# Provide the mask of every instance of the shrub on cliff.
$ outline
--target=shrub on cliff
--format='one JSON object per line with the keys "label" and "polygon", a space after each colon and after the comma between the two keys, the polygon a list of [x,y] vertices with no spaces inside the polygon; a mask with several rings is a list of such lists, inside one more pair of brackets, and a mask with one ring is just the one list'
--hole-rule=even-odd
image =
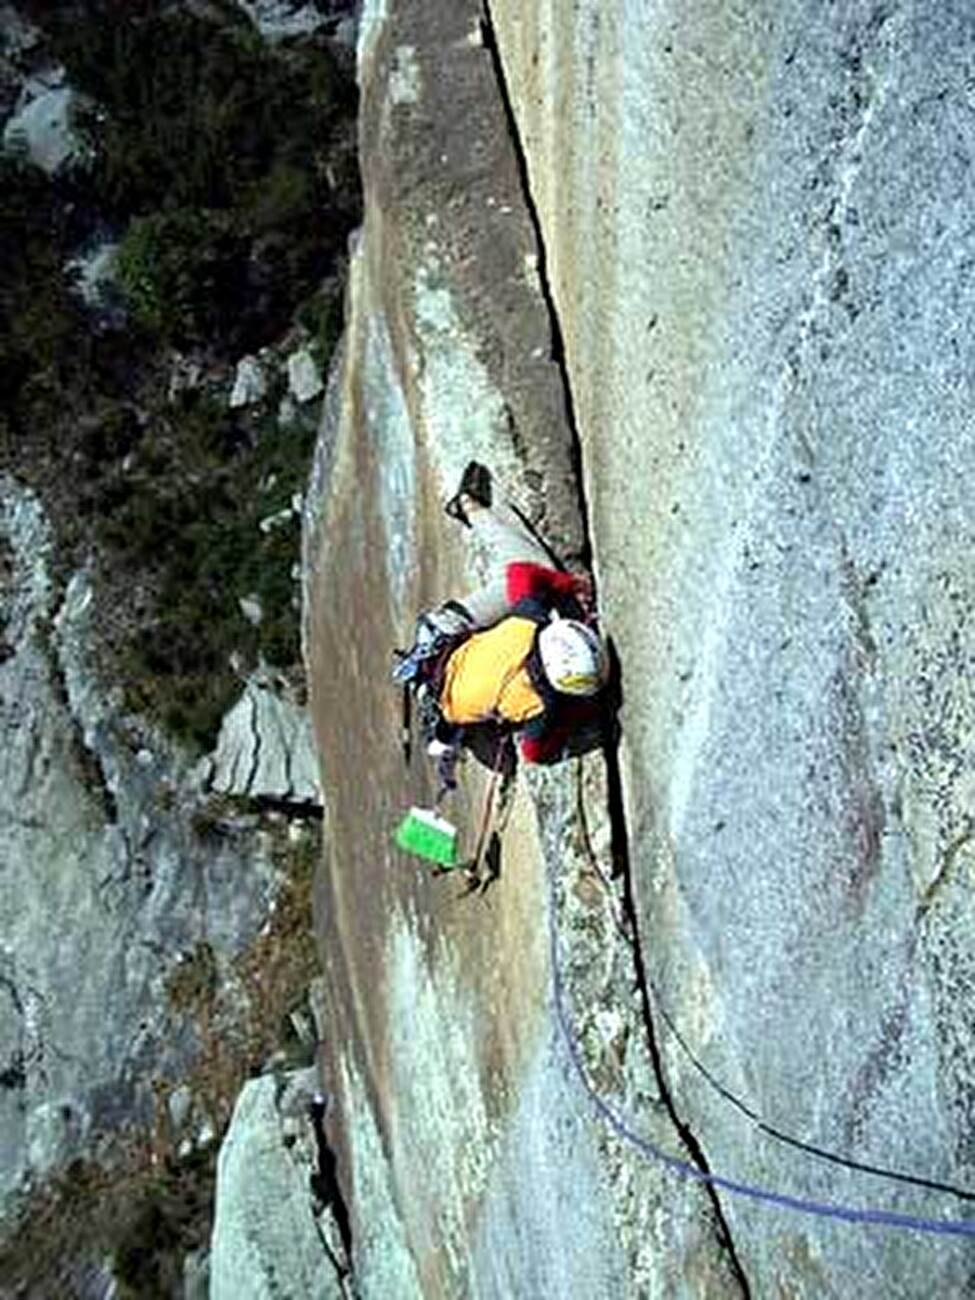
{"label": "shrub on cliff", "polygon": [[[354,148],[355,82],[322,42],[311,40],[268,48],[233,4],[215,0],[204,19],[159,0],[75,0],[63,6],[32,6],[31,13],[83,101],[84,163],[54,180],[15,157],[0,160],[0,376],[6,399],[0,419],[0,466],[14,470],[40,492],[55,521],[64,569],[95,558],[107,611],[99,626],[105,673],[127,687],[128,700],[190,742],[206,747],[239,685],[230,660],[249,666],[257,658],[286,669],[300,658],[293,567],[299,553],[298,521],[294,516],[263,532],[260,519],[282,512],[305,480],[313,435],[307,419],[279,429],[276,417],[284,379],[259,412],[226,410],[225,363],[280,339],[296,319],[309,331],[326,363],[341,327],[341,266],[348,231],[358,218],[359,193]],[[128,328],[91,319],[73,289],[68,268],[80,245],[108,232],[122,235],[115,266],[128,309]],[[171,348],[195,354],[192,364],[205,376],[200,392],[170,400]],[[256,628],[240,611],[241,597],[256,597],[262,616]]]}
{"label": "shrub on cliff", "polygon": [[[115,670],[132,706],[161,720],[173,734],[201,749],[211,742],[240,685],[230,666],[233,658],[247,668],[260,660],[284,670],[300,661],[299,626],[292,569],[301,548],[298,516],[282,519],[275,527],[262,529],[260,521],[287,511],[295,488],[305,479],[314,433],[300,423],[253,437],[224,404],[199,393],[187,393],[155,413],[152,438],[143,439],[127,458],[125,471],[112,470],[96,478],[78,505],[94,518],[121,589],[140,583],[153,590],[153,609],[115,645]],[[255,627],[242,616],[240,600],[256,596],[263,615]]]}
{"label": "shrub on cliff", "polygon": [[311,42],[283,50],[267,48],[242,16],[215,22],[153,3],[123,14],[106,4],[92,4],[86,22],[51,16],[47,21],[57,55],[90,105],[80,120],[91,160],[87,184],[98,209],[118,225],[131,223],[123,246],[124,282],[136,320],[163,339],[229,352],[252,349],[281,332],[298,302],[332,269],[343,248],[345,232],[358,215],[358,184],[351,131],[355,104],[354,84],[337,66],[327,46]]}
{"label": "shrub on cliff", "polygon": [[120,247],[117,262],[119,282],[135,322],[161,341],[181,347],[203,346],[222,335],[220,314],[236,296],[237,266],[244,253],[241,239],[235,239],[226,219],[220,213],[177,209],[134,219]]}

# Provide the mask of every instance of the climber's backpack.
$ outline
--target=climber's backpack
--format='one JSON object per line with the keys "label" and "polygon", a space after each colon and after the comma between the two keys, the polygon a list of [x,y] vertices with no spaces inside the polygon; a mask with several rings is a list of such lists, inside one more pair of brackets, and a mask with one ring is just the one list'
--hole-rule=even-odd
{"label": "climber's backpack", "polygon": [[[412,729],[411,706],[415,700],[419,732],[426,745],[435,739],[457,742],[459,731],[463,733],[462,744],[485,766],[493,768],[498,745],[505,743],[511,729],[491,720],[458,728],[444,721],[439,705],[443,674],[448,658],[476,629],[473,619],[461,603],[449,600],[418,617],[412,646],[407,650],[394,650],[393,681],[403,686],[403,750],[406,761],[410,761]],[[580,708],[577,701],[564,704],[577,713],[560,757],[580,756],[603,746],[614,747],[619,737],[617,688],[605,691],[596,709]]]}
{"label": "climber's backpack", "polygon": [[459,602],[447,601],[433,610],[421,613],[417,619],[413,643],[408,650],[394,649],[395,664],[392,673],[393,682],[418,689],[420,685],[429,683],[430,674],[436,662],[470,636],[474,629],[473,620]]}
{"label": "climber's backpack", "polygon": [[413,643],[408,650],[394,650],[393,681],[404,688],[404,753],[409,759],[410,702],[415,699],[421,735],[428,744],[434,737],[442,720],[438,702],[440,683],[444,666],[451,653],[473,633],[475,626],[469,612],[458,602],[449,600],[434,609],[420,614],[416,623]]}

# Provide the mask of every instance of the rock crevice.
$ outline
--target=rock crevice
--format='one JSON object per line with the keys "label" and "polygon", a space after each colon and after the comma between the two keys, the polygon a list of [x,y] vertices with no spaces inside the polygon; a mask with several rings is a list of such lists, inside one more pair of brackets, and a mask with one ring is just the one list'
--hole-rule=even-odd
{"label": "rock crevice", "polygon": [[550,356],[560,376],[575,484],[579,497],[583,536],[582,551],[578,558],[581,566],[591,568],[592,556],[588,516],[585,506],[585,481],[583,471],[582,446],[562,325],[549,272],[544,228],[532,191],[529,161],[521,137],[495,28],[490,0],[482,0],[481,37],[490,57],[520,183],[520,195],[532,230],[536,252],[536,269],[540,291],[548,317],[551,345]]}
{"label": "rock crevice", "polygon": [[[583,444],[577,421],[572,383],[560,317],[549,273],[543,222],[532,194],[529,161],[522,142],[492,16],[490,0],[483,0],[483,15],[480,26],[484,44],[490,54],[509,135],[517,161],[522,197],[536,239],[538,280],[549,319],[552,340],[551,357],[561,375],[585,545],[580,560],[588,568],[592,562],[590,524],[583,467]],[[647,1047],[662,1099],[680,1140],[695,1165],[707,1176],[710,1172],[706,1155],[691,1126],[680,1116],[667,1082],[654,1024],[653,1011],[640,937],[639,916],[628,848],[628,838],[615,746],[605,756],[611,770],[607,784],[610,804],[606,811],[611,821],[617,856],[616,863],[623,881],[623,915],[632,939],[632,956]],[[719,1239],[728,1252],[733,1273],[744,1297],[751,1295],[748,1282],[735,1249],[732,1234],[713,1183],[705,1179],[703,1184],[715,1217]]]}
{"label": "rock crevice", "polygon": [[[871,1292],[906,1300],[926,1289],[963,1290],[970,1272],[958,1202],[969,1179],[971,925],[968,749],[972,726],[967,539],[975,527],[963,484],[971,450],[971,377],[957,361],[970,342],[972,121],[962,106],[969,22],[960,2],[911,20],[886,5],[836,18],[806,0],[741,8],[659,6],[651,17],[582,0],[560,17],[505,0],[367,6],[360,52],[366,223],[353,255],[350,324],[321,443],[325,503],[309,510],[307,633],[317,734],[325,755],[354,727],[361,751],[323,778],[333,841],[318,913],[336,1034],[328,1053],[342,1123],[338,1149],[363,1295],[567,1295],[567,1236],[588,1295]],[[620,766],[584,763],[582,780],[600,816],[584,831],[561,772],[527,774],[487,937],[468,912],[442,919],[437,893],[388,844],[401,805],[430,797],[422,774],[399,765],[395,703],[380,688],[406,615],[475,581],[436,507],[469,455],[486,461],[564,556],[584,556],[598,573],[601,610],[625,668]],[[565,1052],[553,1050],[552,961],[559,963],[583,1088],[565,1087]],[[554,1172],[579,1190],[557,1224],[532,1194]],[[684,1181],[660,1177],[678,1132],[691,1156]],[[433,1249],[425,1207],[447,1200],[455,1209]],[[409,524],[388,506],[391,484],[408,485]],[[473,771],[456,817],[475,816],[480,787]],[[543,913],[556,948],[538,948]]]}

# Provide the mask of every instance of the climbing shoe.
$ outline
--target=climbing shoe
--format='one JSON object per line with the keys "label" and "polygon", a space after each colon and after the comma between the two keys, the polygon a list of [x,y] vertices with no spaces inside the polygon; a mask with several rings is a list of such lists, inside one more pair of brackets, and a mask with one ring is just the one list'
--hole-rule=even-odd
{"label": "climbing shoe", "polygon": [[465,526],[470,528],[470,521],[464,508],[463,501],[464,496],[485,508],[490,507],[492,499],[490,470],[485,466],[473,460],[465,467],[457,492],[444,504],[445,513]]}

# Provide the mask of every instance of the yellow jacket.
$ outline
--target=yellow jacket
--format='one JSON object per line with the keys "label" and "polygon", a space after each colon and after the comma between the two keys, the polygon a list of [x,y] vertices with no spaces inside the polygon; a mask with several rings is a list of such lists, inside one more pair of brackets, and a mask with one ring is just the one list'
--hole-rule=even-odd
{"label": "yellow jacket", "polygon": [[544,712],[544,702],[530,680],[527,663],[538,629],[538,622],[512,614],[487,630],[473,634],[452,653],[446,667],[439,701],[442,714],[449,723],[467,725],[490,719],[522,724]]}

